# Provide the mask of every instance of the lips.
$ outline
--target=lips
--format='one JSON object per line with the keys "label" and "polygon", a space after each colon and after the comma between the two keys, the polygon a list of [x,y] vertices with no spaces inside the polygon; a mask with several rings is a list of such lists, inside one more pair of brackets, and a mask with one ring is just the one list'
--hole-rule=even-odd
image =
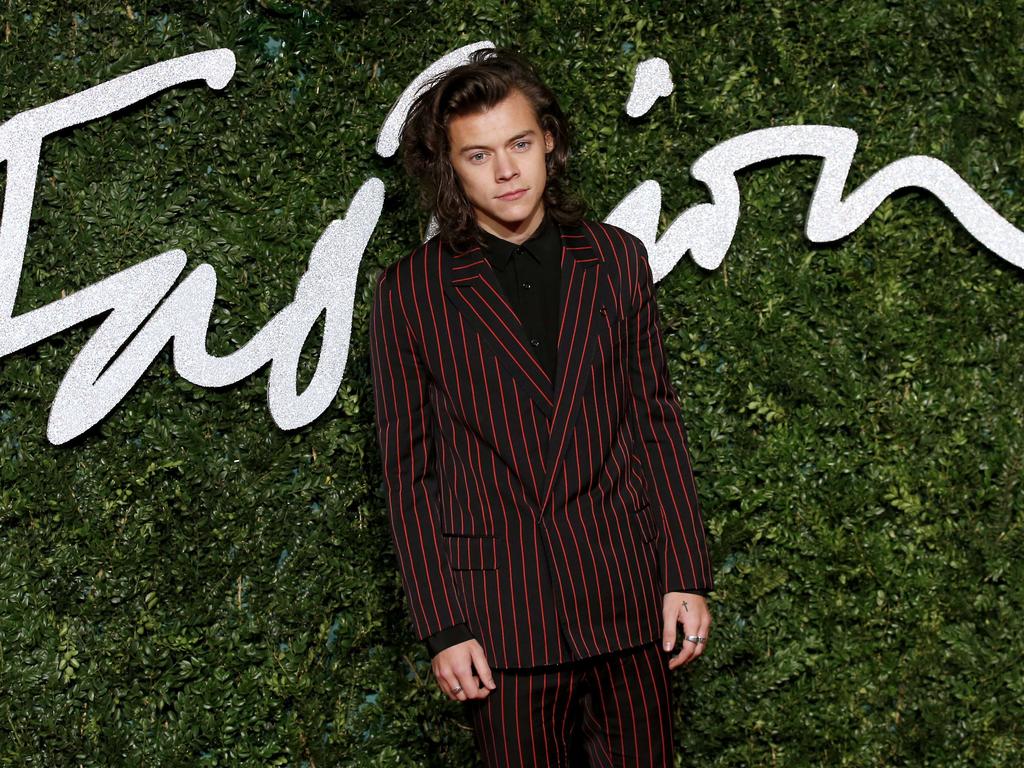
{"label": "lips", "polygon": [[505,201],[514,201],[519,199],[525,195],[528,189],[524,188],[518,190],[506,193],[497,197],[497,199]]}

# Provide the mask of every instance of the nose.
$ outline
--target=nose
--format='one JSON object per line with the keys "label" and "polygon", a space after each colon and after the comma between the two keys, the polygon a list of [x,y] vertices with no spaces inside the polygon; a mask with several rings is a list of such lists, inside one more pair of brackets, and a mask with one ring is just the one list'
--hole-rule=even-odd
{"label": "nose", "polygon": [[516,163],[510,153],[506,152],[498,152],[495,158],[495,176],[497,181],[502,182],[510,180],[515,178],[519,175]]}

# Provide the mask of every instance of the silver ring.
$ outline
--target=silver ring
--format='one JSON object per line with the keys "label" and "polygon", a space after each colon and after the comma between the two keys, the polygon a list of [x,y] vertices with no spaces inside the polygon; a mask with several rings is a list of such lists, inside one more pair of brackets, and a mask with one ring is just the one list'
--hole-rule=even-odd
{"label": "silver ring", "polygon": [[461,686],[457,686],[452,689],[452,693],[455,694],[459,693],[463,690]]}
{"label": "silver ring", "polygon": [[706,643],[706,637],[701,636],[697,635],[687,636],[686,635],[685,639],[695,644],[702,644]]}

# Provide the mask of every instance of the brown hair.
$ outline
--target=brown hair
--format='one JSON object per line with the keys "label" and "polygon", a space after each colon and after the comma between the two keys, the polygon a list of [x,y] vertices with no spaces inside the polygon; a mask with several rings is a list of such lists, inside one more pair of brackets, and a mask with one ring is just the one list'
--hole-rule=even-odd
{"label": "brown hair", "polygon": [[560,225],[577,223],[585,211],[585,205],[569,191],[565,178],[569,153],[569,125],[553,93],[539,78],[529,63],[522,57],[508,50],[490,48],[474,51],[468,63],[439,74],[416,98],[406,118],[401,137],[402,156],[407,173],[419,182],[421,204],[436,217],[441,237],[458,249],[480,244],[480,232],[472,206],[464,194],[450,160],[447,126],[451,118],[490,109],[516,89],[525,96],[532,106],[543,131],[550,132],[554,140],[554,149],[546,155],[547,181],[543,197],[545,208]]}

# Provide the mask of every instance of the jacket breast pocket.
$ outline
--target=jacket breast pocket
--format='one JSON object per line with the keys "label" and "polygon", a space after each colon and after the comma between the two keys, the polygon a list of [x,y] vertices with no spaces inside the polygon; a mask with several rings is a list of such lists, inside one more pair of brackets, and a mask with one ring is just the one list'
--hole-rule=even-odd
{"label": "jacket breast pocket", "polygon": [[632,513],[634,516],[639,527],[644,540],[650,543],[655,543],[658,537],[658,531],[651,518],[651,509],[649,503],[645,502],[636,510]]}
{"label": "jacket breast pocket", "polygon": [[497,539],[493,536],[472,536],[448,534],[443,535],[447,551],[449,563],[452,570],[496,570],[498,566],[497,559]]}
{"label": "jacket breast pocket", "polygon": [[617,352],[622,353],[628,339],[631,322],[635,322],[626,314],[620,314],[609,315],[609,321],[606,331],[610,339],[611,344],[611,348]]}

